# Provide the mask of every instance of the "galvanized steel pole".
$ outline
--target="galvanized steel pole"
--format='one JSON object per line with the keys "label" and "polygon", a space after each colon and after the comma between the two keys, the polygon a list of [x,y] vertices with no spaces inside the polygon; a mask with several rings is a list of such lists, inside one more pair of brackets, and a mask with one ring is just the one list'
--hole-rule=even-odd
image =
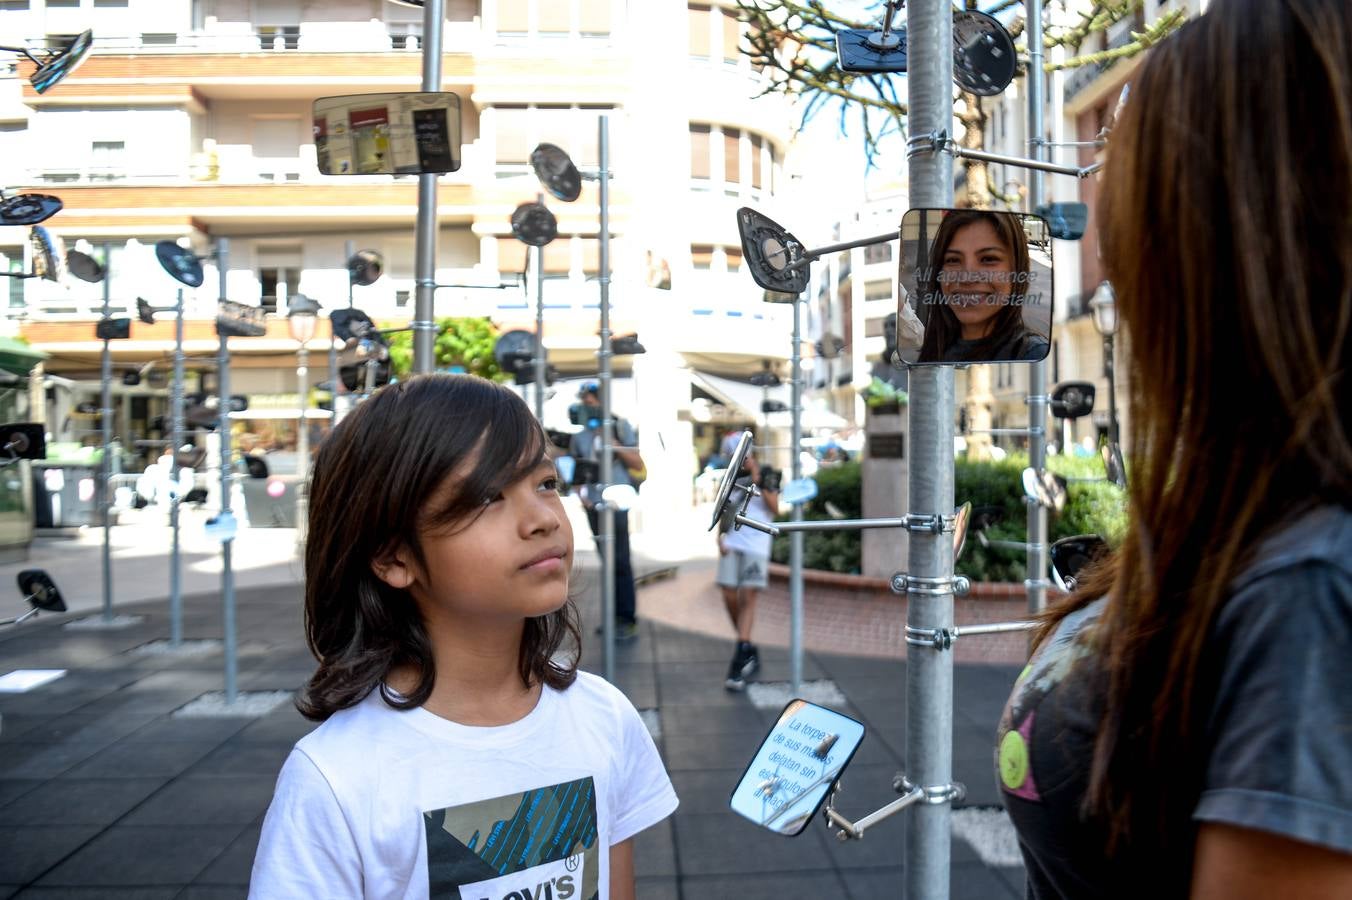
{"label": "galvanized steel pole", "polygon": [[[234,517],[231,510],[232,474],[232,442],[230,418],[229,364],[228,335],[218,326],[218,432],[220,447],[220,487],[221,495],[219,521],[223,528],[229,528],[228,522]],[[226,531],[222,535],[222,564],[221,583],[222,587],[225,699],[227,704],[234,704],[237,692],[237,665],[235,593],[232,563],[232,547],[233,535]],[[228,299],[228,270],[229,238],[219,237],[216,243],[216,260],[218,268],[219,295],[222,302]]]}
{"label": "galvanized steel pole", "polygon": [[[419,174],[418,179],[418,197],[415,254],[415,312],[411,324],[413,340],[413,373],[431,373],[435,366],[434,343],[435,339],[434,302],[438,228],[437,213],[437,174]],[[422,92],[441,91],[442,31],[444,0],[426,0],[424,7],[424,41],[422,51]]]}
{"label": "galvanized steel pole", "polygon": [[[611,344],[609,297],[610,275],[609,250],[609,176],[608,117],[600,114],[598,123],[599,169],[599,243],[600,331],[599,373],[602,414],[600,481],[605,488],[611,485],[613,471],[613,439]],[[600,506],[600,537],[602,570],[603,674],[606,680],[613,683],[615,678],[615,526],[612,503],[602,499]]]}
{"label": "galvanized steel pole", "polygon": [[180,288],[177,293],[175,325],[175,351],[173,363],[173,381],[171,392],[170,475],[172,483],[170,513],[172,537],[170,569],[170,586],[171,646],[178,647],[182,641],[181,559],[180,542],[181,467],[178,460],[178,454],[183,442],[183,434],[185,358],[183,350],[184,328],[184,291]]}
{"label": "galvanized steel pole", "polygon": [[[802,678],[803,558],[804,536],[800,530],[790,534],[790,609],[791,689],[793,697],[799,694]],[[805,295],[795,296],[793,303],[793,326],[791,364],[791,460],[790,469],[793,480],[802,476],[800,453],[802,441],[802,377],[801,354],[801,307]],[[802,504],[793,504],[790,520],[801,523],[803,517]]]}
{"label": "galvanized steel pole", "polygon": [[[1027,73],[1029,155],[1035,160],[1043,159],[1045,145],[1042,141],[1045,74],[1043,68],[1043,55],[1042,0],[1026,0],[1028,59]],[[1040,612],[1046,605],[1048,520],[1046,508],[1034,501],[1027,501],[1027,570],[1025,583],[1029,613]],[[1046,360],[1030,365],[1027,402],[1029,413],[1029,466],[1040,472],[1046,465],[1046,427],[1047,411]],[[1040,171],[1032,169],[1029,178],[1028,203],[1031,209],[1043,202],[1044,177]]]}
{"label": "galvanized steel pole", "polygon": [[[544,247],[539,245],[536,249],[537,300],[536,307],[536,334],[534,358],[535,400],[535,410],[537,421],[543,423],[546,380],[546,363],[543,339],[544,313],[543,295],[544,287]],[[543,194],[538,199],[543,203]]]}
{"label": "galvanized steel pole", "polygon": [[[911,369],[908,414],[913,456],[908,471],[910,513],[939,516],[952,513],[953,501],[954,372],[950,367],[926,366]],[[925,788],[949,785],[952,777],[953,676],[951,652],[914,648],[908,651],[906,757],[910,781]],[[952,7],[949,0],[915,0],[907,5],[909,57],[909,128],[912,135],[950,130],[953,116],[952,55]],[[950,534],[909,531],[908,626],[929,632],[953,627],[952,546]],[[904,896],[910,900],[942,900],[949,896],[951,843],[949,803],[917,804],[905,824]],[[948,207],[953,201],[952,157],[942,152],[920,152],[909,158],[910,206],[918,208]]]}
{"label": "galvanized steel pole", "polygon": [[[101,365],[101,397],[100,412],[102,449],[100,472],[100,501],[103,536],[102,558],[103,620],[106,624],[112,621],[111,510],[113,496],[111,487],[112,467],[112,422],[114,411],[112,407],[111,384],[112,377],[110,341],[106,336],[102,342]],[[103,246],[104,270],[102,284],[102,319],[106,328],[110,313],[111,277],[111,246],[105,242]]]}

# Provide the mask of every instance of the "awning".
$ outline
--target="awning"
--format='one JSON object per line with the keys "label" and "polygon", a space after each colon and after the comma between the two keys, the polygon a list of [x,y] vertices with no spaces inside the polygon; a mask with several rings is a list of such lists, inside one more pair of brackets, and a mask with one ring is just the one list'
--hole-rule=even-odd
{"label": "awning", "polygon": [[787,405],[790,401],[790,386],[785,384],[769,388],[763,388],[744,382],[722,377],[692,369],[690,375],[693,386],[707,394],[716,402],[754,422],[762,421],[761,403],[765,399],[779,401]]}
{"label": "awning", "polygon": [[16,375],[26,377],[30,375],[33,367],[47,358],[47,354],[37,350],[20,340],[10,337],[0,336],[0,370]]}

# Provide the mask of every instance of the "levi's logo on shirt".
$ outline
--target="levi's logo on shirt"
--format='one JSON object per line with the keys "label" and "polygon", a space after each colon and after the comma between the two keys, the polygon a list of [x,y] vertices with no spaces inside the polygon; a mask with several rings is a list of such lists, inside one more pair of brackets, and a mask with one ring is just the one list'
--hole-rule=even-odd
{"label": "levi's logo on shirt", "polygon": [[585,866],[584,857],[579,855],[490,880],[462,886],[460,890],[460,900],[569,900],[574,897],[581,884]]}

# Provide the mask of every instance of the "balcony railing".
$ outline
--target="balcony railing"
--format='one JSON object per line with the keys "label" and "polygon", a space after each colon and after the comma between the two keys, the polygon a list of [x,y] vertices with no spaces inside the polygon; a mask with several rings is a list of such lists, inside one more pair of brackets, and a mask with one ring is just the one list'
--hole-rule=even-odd
{"label": "balcony railing", "polygon": [[[408,51],[417,52],[421,47],[421,37],[403,23],[307,23],[285,26],[242,22],[216,25],[212,30],[192,31],[145,31],[128,34],[108,33],[100,29],[92,49],[94,55],[235,53],[268,52],[335,53]],[[481,30],[477,22],[445,22],[442,45],[450,52],[471,50],[482,41]],[[29,40],[29,46],[42,47],[45,41]]]}

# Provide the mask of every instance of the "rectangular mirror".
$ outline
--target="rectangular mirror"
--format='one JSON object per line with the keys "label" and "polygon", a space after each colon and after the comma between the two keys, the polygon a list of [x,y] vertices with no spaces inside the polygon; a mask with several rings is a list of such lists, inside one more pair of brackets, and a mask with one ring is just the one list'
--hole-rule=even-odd
{"label": "rectangular mirror", "polygon": [[801,833],[817,812],[862,741],[865,731],[861,723],[833,710],[796,698],[787,704],[740,779],[729,801],[731,809],[759,826],[784,835],[792,836]]}
{"label": "rectangular mirror", "polygon": [[902,217],[897,324],[898,357],[906,364],[965,364],[1043,360],[1050,351],[1053,295],[1052,234],[1045,220],[1032,214],[968,209],[911,209]]}
{"label": "rectangular mirror", "polygon": [[328,175],[428,174],[458,171],[461,164],[460,98],[452,92],[403,92],[322,97],[313,103],[313,132],[319,171]]}

